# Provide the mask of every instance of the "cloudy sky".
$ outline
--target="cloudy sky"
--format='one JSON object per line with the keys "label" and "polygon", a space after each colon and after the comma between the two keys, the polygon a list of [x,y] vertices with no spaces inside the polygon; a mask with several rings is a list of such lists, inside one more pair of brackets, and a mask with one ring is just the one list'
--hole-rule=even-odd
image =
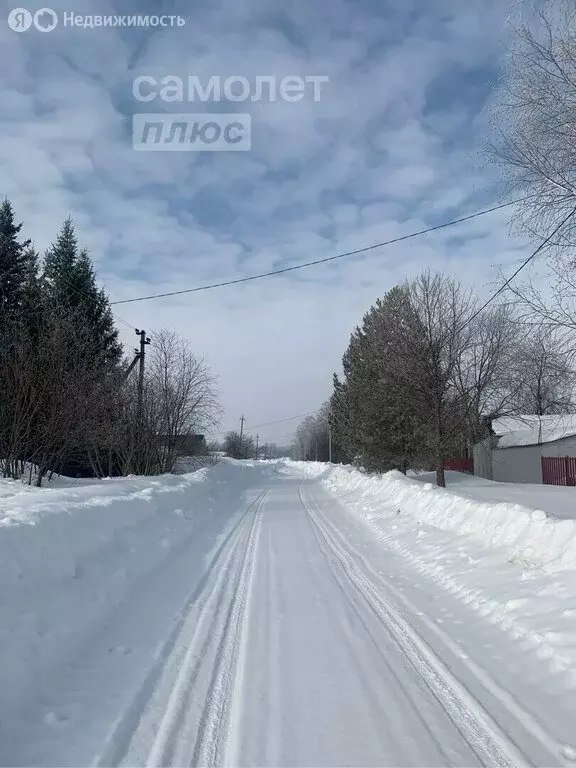
{"label": "cloudy sky", "polygon": [[[70,213],[112,300],[183,289],[276,269],[358,248],[471,213],[501,200],[497,171],[480,154],[490,130],[489,104],[501,73],[510,11],[508,0],[215,0],[204,3],[176,0],[159,2],[57,0],[50,5],[59,15],[176,14],[187,19],[184,27],[154,29],[58,27],[51,32],[12,32],[5,23],[12,5],[2,6],[0,38],[1,118],[0,193],[12,199],[18,218],[41,251],[50,243],[63,219]],[[511,269],[526,253],[526,244],[510,235],[510,208],[431,235],[322,266],[221,289],[114,307],[124,321],[149,330],[167,326],[186,336],[219,376],[225,415],[221,429],[236,427],[242,413],[264,440],[288,440],[297,420],[264,427],[258,426],[315,410],[327,396],[351,331],[374,300],[399,281],[428,268],[450,272],[487,296],[497,278],[496,266]],[[197,112],[209,110],[252,113],[252,149],[248,152],[137,152],[132,149],[132,115],[139,112]],[[253,86],[257,77],[322,76],[329,78],[316,102],[310,87],[298,102],[198,103],[138,102],[133,95],[133,80],[141,76],[162,77],[246,77]],[[135,334],[120,324],[122,340],[133,347]]]}

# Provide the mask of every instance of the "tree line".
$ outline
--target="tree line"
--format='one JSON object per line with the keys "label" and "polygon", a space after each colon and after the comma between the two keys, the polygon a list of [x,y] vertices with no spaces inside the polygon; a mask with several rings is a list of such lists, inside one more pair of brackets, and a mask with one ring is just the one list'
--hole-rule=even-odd
{"label": "tree line", "polygon": [[539,250],[540,264],[546,265],[545,279],[518,278],[511,282],[502,274],[502,290],[497,301],[484,308],[475,294],[447,275],[426,273],[392,288],[370,308],[352,334],[342,362],[343,375],[335,375],[331,397],[318,414],[299,425],[294,452],[304,458],[326,460],[327,423],[344,461],[356,461],[369,470],[435,468],[438,485],[444,485],[444,465],[447,458],[469,454],[471,445],[489,434],[491,421],[502,415],[574,413],[576,330],[576,142],[576,8],[571,0],[544,3],[539,11],[516,25],[501,91],[494,107],[496,135],[487,148],[489,157],[503,169],[503,192],[521,199],[514,209],[514,224]]}
{"label": "tree line", "polygon": [[93,264],[86,250],[79,246],[72,220],[66,220],[52,245],[41,258],[17,222],[11,202],[5,199],[0,206],[0,471],[3,477],[20,478],[26,473],[40,485],[46,474],[60,471],[85,476],[152,474],[171,471],[179,454],[190,450],[192,435],[215,424],[220,414],[215,377],[205,362],[195,356],[187,342],[169,331],[154,332],[146,359],[144,381],[140,392],[137,373],[129,373],[129,361],[124,355],[107,295],[98,285]]}
{"label": "tree line", "polygon": [[439,486],[445,484],[444,467],[447,459],[470,456],[472,445],[490,434],[492,420],[509,414],[554,414],[574,411],[574,354],[562,335],[546,326],[530,327],[519,320],[514,306],[504,303],[481,310],[479,298],[455,280],[443,274],[424,273],[414,280],[394,287],[370,308],[352,334],[342,360],[343,374],[333,376],[333,393],[316,416],[308,417],[297,429],[294,452],[298,459],[328,461],[330,437],[333,462],[356,462],[369,471],[435,469]]}
{"label": "tree line", "polygon": [[329,405],[335,439],[351,457],[369,470],[435,469],[439,486],[445,484],[444,469],[446,459],[470,456],[473,444],[488,436],[492,420],[505,415],[562,413],[573,408],[572,394],[575,380],[571,353],[559,335],[546,328],[533,329],[518,321],[515,310],[505,303],[481,309],[478,297],[455,280],[443,274],[424,273],[414,280],[394,287],[371,307],[353,333],[343,359],[343,376],[334,375],[334,388]]}
{"label": "tree line", "polygon": [[274,443],[268,442],[261,444],[258,439],[249,434],[245,434],[235,430],[231,430],[226,433],[220,449],[227,457],[239,460],[255,459],[258,460],[267,460],[276,458],[286,453],[285,449],[280,448]]}

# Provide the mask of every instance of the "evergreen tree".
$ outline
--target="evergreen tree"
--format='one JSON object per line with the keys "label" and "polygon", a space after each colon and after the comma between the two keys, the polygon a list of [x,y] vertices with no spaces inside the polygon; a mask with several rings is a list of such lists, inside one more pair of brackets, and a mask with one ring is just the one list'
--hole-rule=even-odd
{"label": "evergreen tree", "polygon": [[334,391],[331,402],[336,436],[342,447],[368,470],[385,470],[396,468],[405,472],[412,462],[418,449],[418,429],[409,398],[406,394],[410,371],[399,365],[404,330],[415,323],[406,290],[398,287],[391,290],[365,314],[362,325],[352,334],[348,348],[343,358],[344,380],[334,379]]}
{"label": "evergreen tree", "polygon": [[76,267],[78,260],[78,244],[71,218],[67,218],[56,240],[46,253],[44,261],[44,271],[43,275],[51,301],[56,302],[58,306],[66,310],[76,309],[82,301],[86,301],[82,290],[87,286],[79,284]]}
{"label": "evergreen tree", "polygon": [[[483,345],[475,310],[475,304],[469,292],[445,275],[425,273],[415,280],[392,289],[370,309],[353,335],[343,360],[344,381],[336,379],[332,407],[337,427],[346,447],[367,469],[378,470],[395,467],[404,471],[410,466],[435,468],[438,485],[445,485],[444,465],[446,458],[459,455],[466,447],[481,416],[479,405],[485,396],[496,403],[496,396],[507,396],[506,387],[495,373],[507,354],[505,324],[502,337],[497,321],[495,328],[504,341],[491,348]],[[482,346],[484,361],[480,367],[476,349]]]}
{"label": "evergreen tree", "polygon": [[108,298],[102,289],[97,286],[93,265],[86,251],[79,249],[72,221],[69,217],[64,223],[56,241],[46,253],[43,276],[47,294],[52,311],[74,319],[85,331],[87,328],[95,342],[90,352],[98,362],[114,366],[121,360],[122,352]]}
{"label": "evergreen tree", "polygon": [[11,204],[6,198],[0,206],[0,329],[13,318],[17,315],[21,305],[25,283],[29,272],[28,253],[29,240],[21,243],[17,240],[23,224],[15,224],[13,208]]}
{"label": "evergreen tree", "polygon": [[38,344],[46,327],[46,305],[39,267],[39,256],[33,247],[29,247],[26,251],[26,277],[23,286],[20,314],[22,338],[28,341],[34,346]]}

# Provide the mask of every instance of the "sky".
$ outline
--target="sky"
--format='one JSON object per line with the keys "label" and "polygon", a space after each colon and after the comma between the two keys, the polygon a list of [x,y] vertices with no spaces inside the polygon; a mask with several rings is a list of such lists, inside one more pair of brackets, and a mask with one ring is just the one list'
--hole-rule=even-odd
{"label": "sky", "polygon": [[[87,247],[111,301],[205,285],[281,268],[370,245],[471,213],[504,200],[497,170],[482,152],[493,129],[490,106],[501,78],[511,7],[506,0],[283,0],[241,0],[122,2],[50,0],[60,22],[52,31],[13,32],[6,22],[14,6],[1,1],[0,21],[0,195],[9,197],[39,251],[45,250],[68,215],[73,216],[80,242]],[[121,318],[120,335],[129,350],[137,341],[130,324],[148,331],[167,327],[185,336],[218,376],[224,410],[221,431],[239,427],[240,415],[261,441],[287,442],[299,422],[288,418],[316,410],[330,394],[333,371],[338,371],[351,332],[374,301],[394,285],[427,269],[445,271],[488,297],[498,279],[498,268],[510,271],[527,255],[527,244],[511,230],[511,208],[433,234],[324,265],[231,287],[113,307]],[[239,113],[251,115],[251,150],[210,152],[134,151],[132,141],[132,115],[140,113]],[[192,74],[206,85],[211,78],[245,78],[255,94],[257,78],[326,77],[317,95],[309,83],[299,101],[139,101],[132,89],[136,77],[186,79]],[[63,26],[64,13],[84,16],[181,15],[185,25],[148,28]]]}

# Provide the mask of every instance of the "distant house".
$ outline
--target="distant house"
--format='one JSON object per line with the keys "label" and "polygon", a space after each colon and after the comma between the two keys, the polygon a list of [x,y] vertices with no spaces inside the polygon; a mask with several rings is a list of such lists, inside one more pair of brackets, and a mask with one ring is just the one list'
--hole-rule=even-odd
{"label": "distant house", "polygon": [[203,455],[208,453],[206,440],[204,434],[191,434],[189,435],[178,435],[171,437],[164,435],[159,435],[158,440],[161,445],[170,446],[178,455]]}
{"label": "distant house", "polygon": [[492,421],[491,426],[493,434],[473,446],[474,474],[489,479],[502,482],[543,483],[542,459],[553,457],[576,457],[576,414],[562,414],[541,416],[531,415],[498,418]]}
{"label": "distant house", "polygon": [[176,443],[175,447],[178,452],[182,454],[194,455],[205,454],[208,452],[205,437],[203,434],[193,434],[188,436],[183,436],[179,435],[176,439]]}

